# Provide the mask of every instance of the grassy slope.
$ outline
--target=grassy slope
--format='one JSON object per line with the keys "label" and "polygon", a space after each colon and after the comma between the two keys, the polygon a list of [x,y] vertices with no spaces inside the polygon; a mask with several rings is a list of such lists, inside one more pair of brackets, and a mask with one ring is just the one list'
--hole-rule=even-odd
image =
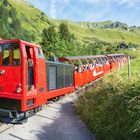
{"label": "grassy slope", "polygon": [[[30,31],[34,32],[36,35],[37,33],[38,39],[36,42],[39,42],[40,38],[40,36],[42,32],[43,29],[49,27],[49,24],[45,21],[41,19],[41,12],[40,10],[21,0],[9,0],[10,3],[16,8],[18,15],[18,16],[21,20],[22,22],[22,26]],[[47,15],[46,18],[47,19],[48,19]]]}
{"label": "grassy slope", "polygon": [[[81,26],[80,24],[71,22],[68,22],[69,27],[72,33],[74,33],[80,42],[95,42],[98,40],[112,43],[114,42],[118,42],[125,41],[126,43],[131,42],[140,45],[140,41],[139,37],[140,37],[139,33],[124,31],[123,31],[116,29],[90,29],[82,27]],[[49,23],[48,25],[47,21],[53,22],[52,23],[57,26],[59,25],[60,21],[54,20],[51,19],[46,16],[44,21],[41,18],[41,11],[38,9],[33,7],[25,2],[21,0],[9,0],[12,5],[16,8],[19,16],[22,21],[22,25],[27,29],[33,32],[38,35],[38,40],[35,42],[37,43],[41,40],[40,36],[43,28],[45,28],[49,27]],[[24,16],[25,19],[23,19],[23,14]],[[22,13],[22,17],[21,15]],[[103,23],[104,25],[104,22]]]}
{"label": "grassy slope", "polygon": [[77,35],[79,39],[85,41],[83,40],[91,42],[92,41],[98,40],[112,43],[115,42],[120,42],[125,41],[126,43],[131,42],[137,44],[139,44],[140,46],[140,38],[139,40],[140,36],[137,34],[132,32],[119,30],[117,29],[94,29],[82,28],[78,26],[74,25],[70,25],[70,28],[73,33]]}

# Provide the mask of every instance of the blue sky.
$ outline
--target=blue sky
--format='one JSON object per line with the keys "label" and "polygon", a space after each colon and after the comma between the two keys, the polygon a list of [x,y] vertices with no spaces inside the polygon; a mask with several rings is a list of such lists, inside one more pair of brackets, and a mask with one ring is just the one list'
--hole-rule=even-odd
{"label": "blue sky", "polygon": [[92,22],[109,20],[118,21],[124,22],[131,26],[133,25],[140,26],[140,0],[26,0],[36,7],[40,9],[44,12],[50,17],[56,19],[69,19],[75,21],[87,21]]}

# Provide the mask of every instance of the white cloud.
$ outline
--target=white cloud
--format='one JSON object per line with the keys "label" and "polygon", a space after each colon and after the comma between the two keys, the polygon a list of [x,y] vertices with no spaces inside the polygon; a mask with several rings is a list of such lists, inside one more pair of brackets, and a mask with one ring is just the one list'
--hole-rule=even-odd
{"label": "white cloud", "polygon": [[92,4],[96,4],[101,2],[103,0],[86,0],[87,3]]}
{"label": "white cloud", "polygon": [[81,0],[79,1],[84,2],[90,4],[99,4],[103,3],[101,4],[106,3],[115,3],[120,5],[124,4],[122,5],[129,5],[127,6],[131,7],[139,5],[140,8],[140,0]]}
{"label": "white cloud", "polygon": [[56,17],[56,0],[51,0],[51,2],[50,13],[51,17],[55,19]]}
{"label": "white cloud", "polygon": [[121,5],[128,5],[130,7],[135,7],[133,6],[140,7],[140,0],[121,0],[119,1],[115,0]]}
{"label": "white cloud", "polygon": [[137,4],[138,1],[136,0],[120,0],[119,3],[120,5],[125,4],[129,5],[128,6],[132,7],[136,4]]}
{"label": "white cloud", "polygon": [[63,0],[64,5],[65,4],[67,4],[71,1],[69,0]]}
{"label": "white cloud", "polygon": [[81,0],[81,2],[84,2],[90,4],[97,4],[105,0]]}

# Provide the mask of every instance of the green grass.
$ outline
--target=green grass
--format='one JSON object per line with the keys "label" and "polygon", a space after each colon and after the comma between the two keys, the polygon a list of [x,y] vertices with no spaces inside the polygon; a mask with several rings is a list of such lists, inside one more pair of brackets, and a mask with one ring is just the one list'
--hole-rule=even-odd
{"label": "green grass", "polygon": [[76,102],[75,107],[76,112],[87,125],[90,130],[95,134],[96,138],[100,140],[139,140],[140,136],[140,79],[140,57],[136,57],[131,63],[131,80],[128,80],[127,74],[127,70],[126,66],[121,72],[113,72],[109,74],[103,78],[92,92],[89,92],[80,97],[80,99]]}

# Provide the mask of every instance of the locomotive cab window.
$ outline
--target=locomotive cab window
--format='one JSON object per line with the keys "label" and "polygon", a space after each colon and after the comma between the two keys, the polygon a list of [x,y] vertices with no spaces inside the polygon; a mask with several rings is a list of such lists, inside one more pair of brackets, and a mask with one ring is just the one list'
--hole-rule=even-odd
{"label": "locomotive cab window", "polygon": [[16,43],[8,43],[0,44],[0,65],[6,66],[10,66],[19,65],[20,63],[20,54],[19,43],[15,42]]}
{"label": "locomotive cab window", "polygon": [[36,48],[36,51],[37,57],[41,59],[45,57],[44,56],[41,48]]}

